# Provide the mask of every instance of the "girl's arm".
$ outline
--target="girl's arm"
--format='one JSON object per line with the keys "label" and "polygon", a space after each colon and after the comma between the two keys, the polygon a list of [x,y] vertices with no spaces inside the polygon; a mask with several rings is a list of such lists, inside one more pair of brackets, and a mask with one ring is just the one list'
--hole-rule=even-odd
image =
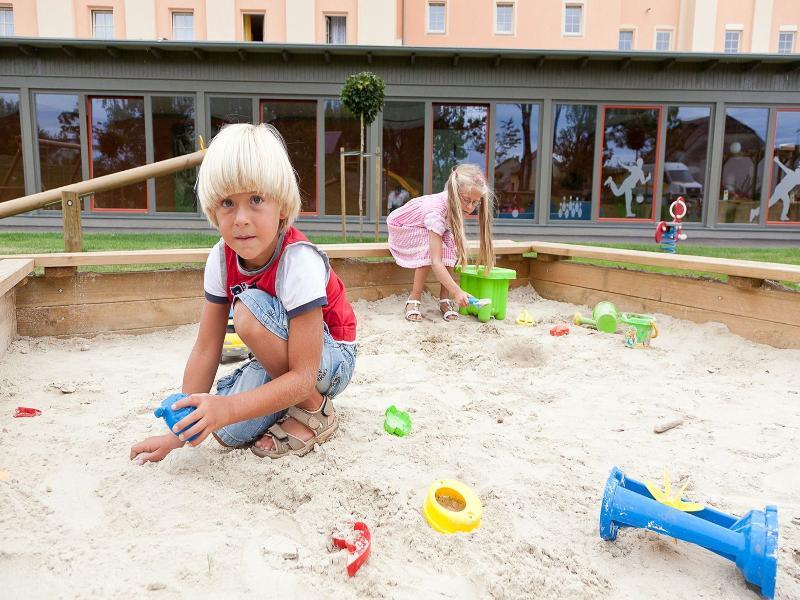
{"label": "girl's arm", "polygon": [[230,305],[214,303],[206,300],[203,306],[197,338],[186,364],[183,380],[182,392],[186,394],[201,393],[209,393],[218,367],[226,330]]}
{"label": "girl's arm", "polygon": [[467,306],[469,302],[469,297],[460,287],[451,276],[449,271],[442,261],[442,237],[429,229],[429,244],[431,260],[431,267],[434,274],[437,279],[452,295],[456,303],[460,306]]}

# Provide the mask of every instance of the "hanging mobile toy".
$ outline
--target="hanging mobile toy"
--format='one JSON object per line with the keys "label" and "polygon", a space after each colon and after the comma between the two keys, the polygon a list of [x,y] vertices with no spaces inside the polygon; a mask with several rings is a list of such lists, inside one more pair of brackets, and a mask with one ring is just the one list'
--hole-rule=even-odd
{"label": "hanging mobile toy", "polygon": [[662,221],[657,224],[655,234],[655,241],[660,244],[662,251],[673,254],[677,252],[677,242],[687,240],[687,235],[682,232],[682,221],[687,213],[687,207],[684,199],[682,196],[670,204],[669,212],[673,219],[671,222]]}

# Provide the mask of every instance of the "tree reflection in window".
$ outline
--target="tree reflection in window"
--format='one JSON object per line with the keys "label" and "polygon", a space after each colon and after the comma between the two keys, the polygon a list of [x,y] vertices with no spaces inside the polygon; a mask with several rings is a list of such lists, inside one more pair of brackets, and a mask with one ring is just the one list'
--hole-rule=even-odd
{"label": "tree reflection in window", "polygon": [[[154,158],[156,162],[195,152],[195,101],[193,96],[165,96],[152,98],[152,109],[154,152]],[[155,179],[156,197],[156,212],[195,212],[197,208],[197,201],[194,190],[194,185],[196,178],[196,168],[192,168]]]}
{"label": "tree reflection in window", "polygon": [[536,160],[538,149],[539,104],[497,104],[496,109],[497,130],[495,136],[495,158],[494,187],[497,216],[504,218],[524,218],[531,219],[535,217]]}
{"label": "tree reflection in window", "polygon": [[25,195],[21,141],[21,130],[19,108],[19,94],[7,93],[0,93],[0,201],[17,198]]}
{"label": "tree reflection in window", "polygon": [[592,105],[574,105],[556,104],[554,110],[554,130],[550,211],[550,220],[556,222],[564,220],[591,220],[592,189],[591,191],[594,158],[596,117],[596,107]]}
{"label": "tree reflection in window", "polygon": [[687,205],[687,215],[683,220],[687,222],[698,222],[702,220],[707,167],[708,146],[710,126],[710,107],[696,106],[671,106],[667,108],[665,161],[661,193],[661,220],[671,220],[669,205],[679,197],[683,197]]}
{"label": "tree reflection in window", "polygon": [[[35,94],[35,104],[40,172],[40,190],[47,190],[82,181],[79,110],[79,100],[77,95],[53,94]],[[44,209],[61,210],[60,204],[51,204]]]}
{"label": "tree reflection in window", "polygon": [[436,193],[443,190],[453,168],[460,164],[469,163],[478,165],[486,173],[486,148],[488,113],[488,105],[434,104],[433,109],[432,187],[432,191]]}

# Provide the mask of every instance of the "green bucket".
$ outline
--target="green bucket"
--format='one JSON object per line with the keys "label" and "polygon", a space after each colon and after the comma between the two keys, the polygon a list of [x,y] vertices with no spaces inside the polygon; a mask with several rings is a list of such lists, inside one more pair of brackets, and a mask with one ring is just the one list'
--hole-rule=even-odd
{"label": "green bucket", "polygon": [[655,319],[652,315],[629,313],[623,313],[620,318],[623,323],[629,326],[624,339],[625,345],[631,348],[639,348],[650,346],[650,341],[658,336],[658,330],[656,326]]}

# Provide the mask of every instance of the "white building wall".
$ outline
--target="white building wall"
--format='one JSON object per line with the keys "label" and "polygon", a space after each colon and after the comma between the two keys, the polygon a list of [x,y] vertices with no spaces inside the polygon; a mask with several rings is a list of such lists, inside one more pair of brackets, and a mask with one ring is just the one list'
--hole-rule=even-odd
{"label": "white building wall", "polygon": [[402,40],[396,37],[397,23],[397,17],[396,0],[358,0],[358,20],[357,45],[378,45],[383,46],[400,45]]}
{"label": "white building wall", "polygon": [[125,0],[125,27],[127,39],[135,39],[152,40],[156,38],[156,31],[155,0]]}
{"label": "white building wall", "polygon": [[753,29],[752,42],[750,51],[754,53],[769,53],[774,0],[755,0],[753,12]]}
{"label": "white building wall", "polygon": [[286,42],[298,44],[311,44],[315,43],[315,0],[286,0]]}
{"label": "white building wall", "polygon": [[76,34],[75,29],[75,20],[73,12],[73,2],[70,0],[29,0],[36,2],[36,6],[38,21],[38,36],[43,37],[47,37],[74,38]]}
{"label": "white building wall", "polygon": [[207,32],[207,40],[230,41],[234,41],[236,38],[235,27],[236,9],[234,0],[206,0]]}

